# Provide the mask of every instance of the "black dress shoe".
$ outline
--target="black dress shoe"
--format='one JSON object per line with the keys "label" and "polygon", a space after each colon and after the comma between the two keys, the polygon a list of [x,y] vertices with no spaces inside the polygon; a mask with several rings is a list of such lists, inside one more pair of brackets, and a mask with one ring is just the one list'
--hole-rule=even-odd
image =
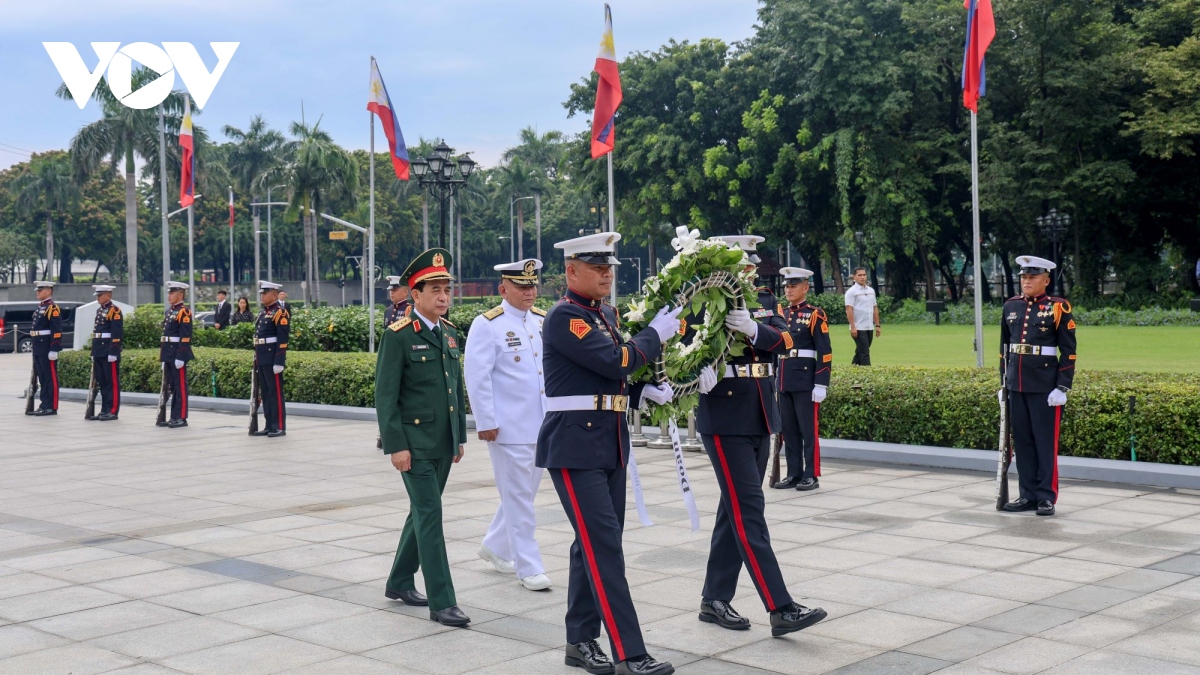
{"label": "black dress shoe", "polygon": [[404,604],[412,606],[428,606],[428,599],[422,594],[414,589],[398,591],[393,591],[385,589],[385,596],[389,599],[402,601]]}
{"label": "black dress shoe", "polygon": [[173,419],[168,422],[166,426],[170,428],[177,428],[189,426],[187,420],[181,419]]}
{"label": "black dress shoe", "polygon": [[702,600],[699,616],[699,621],[715,624],[730,630],[746,630],[750,628],[749,620],[741,616],[726,602],[718,600]]}
{"label": "black dress shoe", "polygon": [[24,415],[27,415],[32,416],[37,414],[36,411],[32,410],[27,410]]}
{"label": "black dress shoe", "polygon": [[1036,511],[1036,515],[1041,516],[1053,516],[1055,513],[1055,507],[1054,503],[1048,500],[1043,500],[1038,502]]}
{"label": "black dress shoe", "polygon": [[456,627],[465,627],[471,620],[466,616],[458,606],[452,606],[441,610],[430,610],[430,619],[447,626]]}
{"label": "black dress shoe", "polygon": [[612,675],[614,671],[614,666],[595,639],[575,644],[567,644],[565,652],[564,663],[569,666],[583,668],[587,672],[593,675]]}
{"label": "black dress shoe", "polygon": [[771,486],[773,489],[793,489],[799,482],[799,477],[785,477]]}
{"label": "black dress shoe", "polygon": [[671,675],[676,671],[669,662],[659,662],[649,655],[645,655],[632,659],[628,659],[617,664],[615,671],[616,675]]}
{"label": "black dress shoe", "polygon": [[118,415],[110,413],[105,412],[94,418],[99,421],[110,421],[118,419]]}
{"label": "black dress shoe", "polygon": [[32,413],[36,416],[48,416],[57,414],[57,410],[51,409],[40,409]]}
{"label": "black dress shoe", "polygon": [[275,431],[271,431],[266,435],[270,438],[275,438],[287,435],[285,430],[277,430]]}
{"label": "black dress shoe", "polygon": [[1035,503],[1027,499],[1022,497],[1003,505],[1002,510],[1008,512],[1022,512],[1038,509]]}
{"label": "black dress shoe", "polygon": [[803,478],[795,487],[796,490],[801,491],[807,491],[819,488],[819,481],[815,478]]}
{"label": "black dress shoe", "polygon": [[155,426],[158,427],[167,427],[169,426],[169,422],[165,421],[160,422],[156,420]]}
{"label": "black dress shoe", "polygon": [[809,627],[826,618],[827,612],[820,608],[808,608],[795,602],[788,606],[772,612],[770,616],[773,637],[777,637]]}

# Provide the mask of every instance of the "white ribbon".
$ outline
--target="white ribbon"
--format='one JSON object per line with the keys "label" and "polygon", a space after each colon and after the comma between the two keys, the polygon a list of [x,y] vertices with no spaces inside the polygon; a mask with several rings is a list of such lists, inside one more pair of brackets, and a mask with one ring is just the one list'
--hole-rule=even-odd
{"label": "white ribbon", "polygon": [[676,251],[681,251],[693,242],[700,239],[700,233],[698,229],[693,229],[689,231],[686,226],[677,226],[676,231],[677,237],[673,238],[671,244]]}
{"label": "white ribbon", "polygon": [[644,496],[637,467],[635,456],[632,447],[628,456],[627,471],[630,480],[633,486],[636,507],[639,518],[643,526],[650,526],[654,524],[649,515],[644,500]]}
{"label": "white ribbon", "polygon": [[692,532],[699,530],[699,516],[693,492],[691,489],[683,456],[683,452],[678,429],[675,421],[671,418],[668,422],[668,432],[672,443],[681,493],[690,518]]}

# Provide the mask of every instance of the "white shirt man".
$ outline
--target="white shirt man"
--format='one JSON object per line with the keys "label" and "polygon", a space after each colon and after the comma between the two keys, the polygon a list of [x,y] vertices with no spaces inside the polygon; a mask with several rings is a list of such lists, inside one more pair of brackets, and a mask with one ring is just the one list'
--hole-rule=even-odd
{"label": "white shirt man", "polygon": [[474,319],[466,341],[465,368],[467,390],[480,440],[487,441],[501,502],[480,549],[480,557],[492,564],[499,572],[515,574],[522,585],[531,590],[545,590],[551,586],[534,536],[536,521],[533,503],[544,471],[535,465],[536,444],[546,408],[542,356],[542,325],[545,312],[534,307],[541,261],[531,259],[496,266],[502,277],[500,288],[503,303]]}
{"label": "white shirt man", "polygon": [[867,268],[859,267],[854,270],[854,283],[845,293],[846,316],[850,325],[850,333],[856,344],[856,351],[851,363],[855,365],[871,366],[869,352],[873,337],[880,336],[880,322],[875,290],[867,285]]}

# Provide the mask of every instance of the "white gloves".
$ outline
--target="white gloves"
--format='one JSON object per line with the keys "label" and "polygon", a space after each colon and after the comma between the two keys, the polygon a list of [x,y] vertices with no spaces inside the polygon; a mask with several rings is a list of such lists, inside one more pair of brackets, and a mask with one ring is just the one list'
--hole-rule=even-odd
{"label": "white gloves", "polygon": [[1067,401],[1067,394],[1061,390],[1056,388],[1050,392],[1047,400],[1049,406],[1056,407],[1064,405]]}
{"label": "white gloves", "polygon": [[672,309],[668,306],[664,306],[655,316],[650,322],[650,328],[654,329],[658,334],[661,342],[665,342],[679,332],[680,326],[678,316],[682,311],[683,307]]}
{"label": "white gloves", "polygon": [[699,374],[699,390],[701,394],[707,394],[717,385],[717,377],[714,369],[711,365],[705,367]]}
{"label": "white gloves", "polygon": [[176,359],[175,361],[174,359],[174,365],[176,369],[181,369],[185,366],[185,362],[181,360]]}
{"label": "white gloves", "polygon": [[827,386],[815,385],[812,394],[812,402],[819,404],[825,400],[827,393]]}
{"label": "white gloves", "polygon": [[56,361],[58,357],[58,352],[53,352],[53,351],[48,353],[48,359],[52,361]]}
{"label": "white gloves", "polygon": [[999,403],[1002,404],[1004,403],[1005,390],[1006,389],[1002,388],[997,391],[997,398]]}
{"label": "white gloves", "polygon": [[284,368],[284,366],[280,365],[274,365],[273,368],[273,373],[275,374],[279,374],[283,372]]}
{"label": "white gloves", "polygon": [[108,355],[106,360],[110,363],[116,362],[118,360],[116,355]]}
{"label": "white gloves", "polygon": [[657,385],[647,385],[643,390],[642,397],[660,405],[670,402],[674,396],[674,392],[669,382]]}
{"label": "white gloves", "polygon": [[727,315],[725,321],[726,327],[734,331],[743,333],[753,339],[757,336],[757,324],[752,319],[748,310],[743,309],[731,310]]}

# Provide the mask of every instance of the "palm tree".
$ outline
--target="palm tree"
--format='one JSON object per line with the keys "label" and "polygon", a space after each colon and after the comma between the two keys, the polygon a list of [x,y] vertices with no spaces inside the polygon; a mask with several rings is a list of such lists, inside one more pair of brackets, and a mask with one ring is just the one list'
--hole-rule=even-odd
{"label": "palm tree", "polygon": [[[510,196],[510,201],[522,197],[535,195],[544,189],[545,175],[541,170],[528,164],[520,156],[514,156],[510,161],[498,168],[499,192]],[[523,257],[524,207],[524,201],[515,202],[517,221],[516,235],[518,251],[518,258]]]}
{"label": "palm tree", "polygon": [[[138,156],[146,162],[157,162],[158,148],[158,122],[156,109],[139,110],[127,107],[111,93],[106,79],[101,79],[93,94],[93,99],[100,105],[103,118],[81,128],[71,142],[70,150],[75,180],[81,184],[108,160],[112,171],[117,172],[124,164],[125,184],[126,247],[128,261],[130,302],[136,305],[138,238],[137,213],[138,199],[135,160]],[[158,78],[160,74],[142,67],[132,74],[132,87],[134,91]],[[161,104],[167,114],[178,117],[183,107],[182,92],[173,92]],[[57,96],[65,100],[75,100],[64,83],[56,91]]]}
{"label": "palm tree", "polygon": [[222,132],[236,143],[230,147],[226,161],[231,177],[240,189],[252,195],[257,195],[262,186],[260,179],[266,172],[284,161],[287,144],[286,138],[278,131],[271,129],[261,115],[255,115],[246,131],[229,125],[224,126]]}
{"label": "palm tree", "polygon": [[559,177],[566,150],[562,132],[552,130],[543,134],[539,135],[534,127],[526,127],[519,132],[520,144],[507,150],[503,156],[503,160],[507,162],[517,158],[524,160],[527,164],[542,170],[548,179],[553,180]]}
{"label": "palm tree", "polygon": [[[36,212],[44,210],[46,214],[46,265],[43,275],[44,280],[50,280],[50,271],[55,259],[53,226],[55,214],[65,212],[76,204],[80,196],[80,189],[73,179],[68,156],[60,151],[32,156],[29,167],[14,180],[13,189],[18,212],[27,217]],[[70,279],[70,259],[65,257],[59,277]]]}

